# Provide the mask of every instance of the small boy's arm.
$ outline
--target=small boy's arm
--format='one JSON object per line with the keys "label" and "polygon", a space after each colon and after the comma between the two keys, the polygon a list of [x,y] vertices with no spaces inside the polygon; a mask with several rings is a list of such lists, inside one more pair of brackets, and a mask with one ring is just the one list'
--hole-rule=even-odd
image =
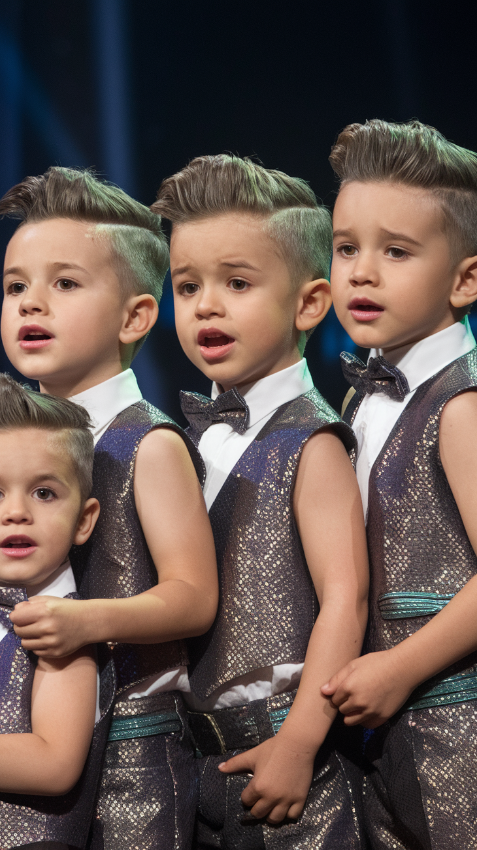
{"label": "small boy's arm", "polygon": [[11,618],[24,647],[40,656],[61,657],[87,644],[108,641],[132,643],[158,643],[201,634],[213,623],[218,599],[218,586],[214,542],[200,486],[188,451],[182,438],[170,429],[158,429],[149,433],[142,441],[137,454],[134,487],[136,506],[148,547],[158,572],[158,584],[146,592],[133,597],[113,599],[72,600],[49,597],[37,597],[16,606]]}
{"label": "small boy's arm", "polygon": [[0,735],[0,789],[2,793],[13,793],[55,796],[67,793],[79,779],[84,766],[91,740],[94,725],[96,688],[96,664],[93,652],[88,648],[67,659],[55,660],[39,659],[33,682],[31,716],[32,733],[6,734]]}
{"label": "small boy's arm", "polygon": [[[417,686],[477,649],[477,576],[473,576],[441,611],[411,636],[387,651],[369,654],[353,661],[334,676],[323,690],[346,717],[345,721],[350,725],[360,723],[373,728],[383,723],[400,709]],[[471,544],[477,553],[477,448],[475,436],[477,432],[477,392],[469,391],[452,399],[444,408],[441,418],[439,438],[441,461]]]}
{"label": "small boy's arm", "polygon": [[302,811],[312,780],[314,759],[336,715],[336,710],[320,691],[321,685],[341,666],[360,652],[367,617],[367,558],[362,506],[354,473],[342,443],[333,433],[322,432],[307,443],[300,462],[294,496],[294,510],[300,536],[320,604],[320,612],[310,639],[299,689],[288,716],[276,736],[253,749],[231,759],[221,768],[223,772],[253,772],[253,778],[241,796],[244,804],[251,807],[251,815],[276,824],[286,817],[297,818]]}

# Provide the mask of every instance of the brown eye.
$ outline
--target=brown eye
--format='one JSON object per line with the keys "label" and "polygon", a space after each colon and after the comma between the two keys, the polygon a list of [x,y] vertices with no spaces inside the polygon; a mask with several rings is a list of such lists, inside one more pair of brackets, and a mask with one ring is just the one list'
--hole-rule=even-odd
{"label": "brown eye", "polygon": [[241,292],[247,289],[249,284],[245,281],[241,279],[232,279],[230,282],[230,287],[233,291],[240,292]]}
{"label": "brown eye", "polygon": [[182,293],[186,295],[191,295],[195,294],[198,290],[199,288],[197,284],[193,283],[185,283],[181,288]]}
{"label": "brown eye", "polygon": [[56,284],[58,289],[61,291],[70,291],[76,288],[77,284],[73,281],[69,279],[59,279]]}
{"label": "brown eye", "polygon": [[34,495],[38,500],[43,501],[49,501],[53,499],[55,495],[51,489],[43,487],[44,488],[38,488],[34,491]]}
{"label": "brown eye", "polygon": [[352,245],[344,245],[339,249],[341,253],[345,256],[352,256],[356,253],[356,248]]}
{"label": "brown eye", "polygon": [[21,294],[26,291],[27,288],[25,284],[20,282],[14,282],[8,287],[7,292],[14,295]]}

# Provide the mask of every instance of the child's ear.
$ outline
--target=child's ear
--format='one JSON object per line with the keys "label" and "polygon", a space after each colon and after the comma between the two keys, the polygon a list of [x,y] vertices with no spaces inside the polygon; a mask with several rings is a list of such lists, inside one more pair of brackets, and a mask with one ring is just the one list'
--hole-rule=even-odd
{"label": "child's ear", "polygon": [[454,284],[450,298],[451,305],[456,309],[465,307],[477,300],[477,256],[465,258],[457,267]]}
{"label": "child's ear", "polygon": [[135,343],[151,330],[157,320],[158,314],[158,305],[156,300],[151,294],[140,294],[142,295],[131,296],[126,302],[124,306],[123,321],[119,336],[119,341],[126,345]]}
{"label": "child's ear", "polygon": [[300,331],[307,331],[318,325],[326,315],[332,304],[330,285],[326,279],[318,279],[307,282],[300,287],[295,320],[296,327]]}
{"label": "child's ear", "polygon": [[90,536],[94,528],[100,513],[100,506],[99,501],[95,498],[90,498],[85,502],[77,524],[75,535],[73,541],[75,544],[80,545],[86,542]]}

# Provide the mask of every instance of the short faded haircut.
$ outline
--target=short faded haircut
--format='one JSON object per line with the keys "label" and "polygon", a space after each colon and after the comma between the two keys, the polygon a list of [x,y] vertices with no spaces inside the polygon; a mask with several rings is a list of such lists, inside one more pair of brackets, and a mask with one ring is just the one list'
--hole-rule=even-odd
{"label": "short faded haircut", "polygon": [[477,154],[450,142],[434,128],[414,120],[404,123],[390,123],[376,118],[363,124],[350,124],[340,134],[330,156],[330,162],[340,181],[340,188],[351,181],[366,182],[392,182],[430,191],[436,198],[442,210],[444,230],[449,239],[452,261],[457,263],[463,258],[477,255]]}
{"label": "short faded haircut", "polygon": [[247,213],[264,219],[264,230],[278,245],[295,283],[329,276],[329,266],[332,248],[332,236],[330,214],[324,207],[320,206],[313,191],[303,179],[291,177],[280,171],[267,169],[247,158],[222,154],[195,158],[186,167],[171,177],[164,180],[159,189],[156,202],[151,206],[151,210],[176,225],[233,212]]}
{"label": "short faded haircut", "polygon": [[[133,199],[117,186],[98,179],[92,171],[59,167],[52,167],[41,176],[29,176],[9,190],[0,201],[0,215],[20,220],[23,224],[40,222],[49,219],[62,218],[91,224],[94,232],[106,239],[110,245],[112,264],[119,280],[123,297],[128,299],[131,295],[150,294],[159,302],[162,294],[163,281],[169,265],[169,252],[160,219],[145,206]],[[136,343],[134,354],[139,350],[144,338]]]}
{"label": "short faded haircut", "polygon": [[31,428],[47,431],[57,435],[71,462],[74,474],[79,486],[82,502],[86,501],[91,492],[94,454],[94,445],[90,419],[85,409],[69,400],[39,393],[19,384],[10,375],[0,373],[0,432]]}

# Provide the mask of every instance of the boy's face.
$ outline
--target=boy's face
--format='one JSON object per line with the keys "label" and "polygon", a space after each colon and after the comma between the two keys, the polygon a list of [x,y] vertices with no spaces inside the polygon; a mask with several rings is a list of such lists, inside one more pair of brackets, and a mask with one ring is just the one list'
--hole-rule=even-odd
{"label": "boy's face", "polygon": [[62,565],[74,540],[81,513],[82,503],[79,487],[67,451],[58,435],[41,429],[28,428],[0,432],[0,583],[4,585],[25,586],[33,592]]}
{"label": "boy's face", "polygon": [[21,226],[12,237],[6,251],[4,277],[4,298],[1,327],[4,346],[8,357],[19,372],[29,378],[39,380],[42,390],[63,397],[82,391],[118,373],[119,353],[119,333],[123,319],[124,303],[118,279],[113,269],[109,247],[106,239],[96,237],[90,224],[64,219],[53,219]]}
{"label": "boy's face", "polygon": [[289,366],[301,359],[297,346],[299,335],[295,323],[300,288],[293,286],[288,268],[277,246],[264,231],[262,219],[243,213],[230,213],[174,226],[171,241],[171,273],[173,284],[176,326],[180,342],[187,356],[203,373],[227,390],[234,386],[241,387]]}
{"label": "boy's face", "polygon": [[334,242],[331,275],[331,288],[334,306],[339,320],[352,339],[360,346],[389,350],[418,341],[451,325],[455,320],[450,300],[458,276],[451,260],[448,238],[443,229],[443,214],[437,202],[428,191],[389,182],[351,182],[342,188],[336,201],[333,219]]}

